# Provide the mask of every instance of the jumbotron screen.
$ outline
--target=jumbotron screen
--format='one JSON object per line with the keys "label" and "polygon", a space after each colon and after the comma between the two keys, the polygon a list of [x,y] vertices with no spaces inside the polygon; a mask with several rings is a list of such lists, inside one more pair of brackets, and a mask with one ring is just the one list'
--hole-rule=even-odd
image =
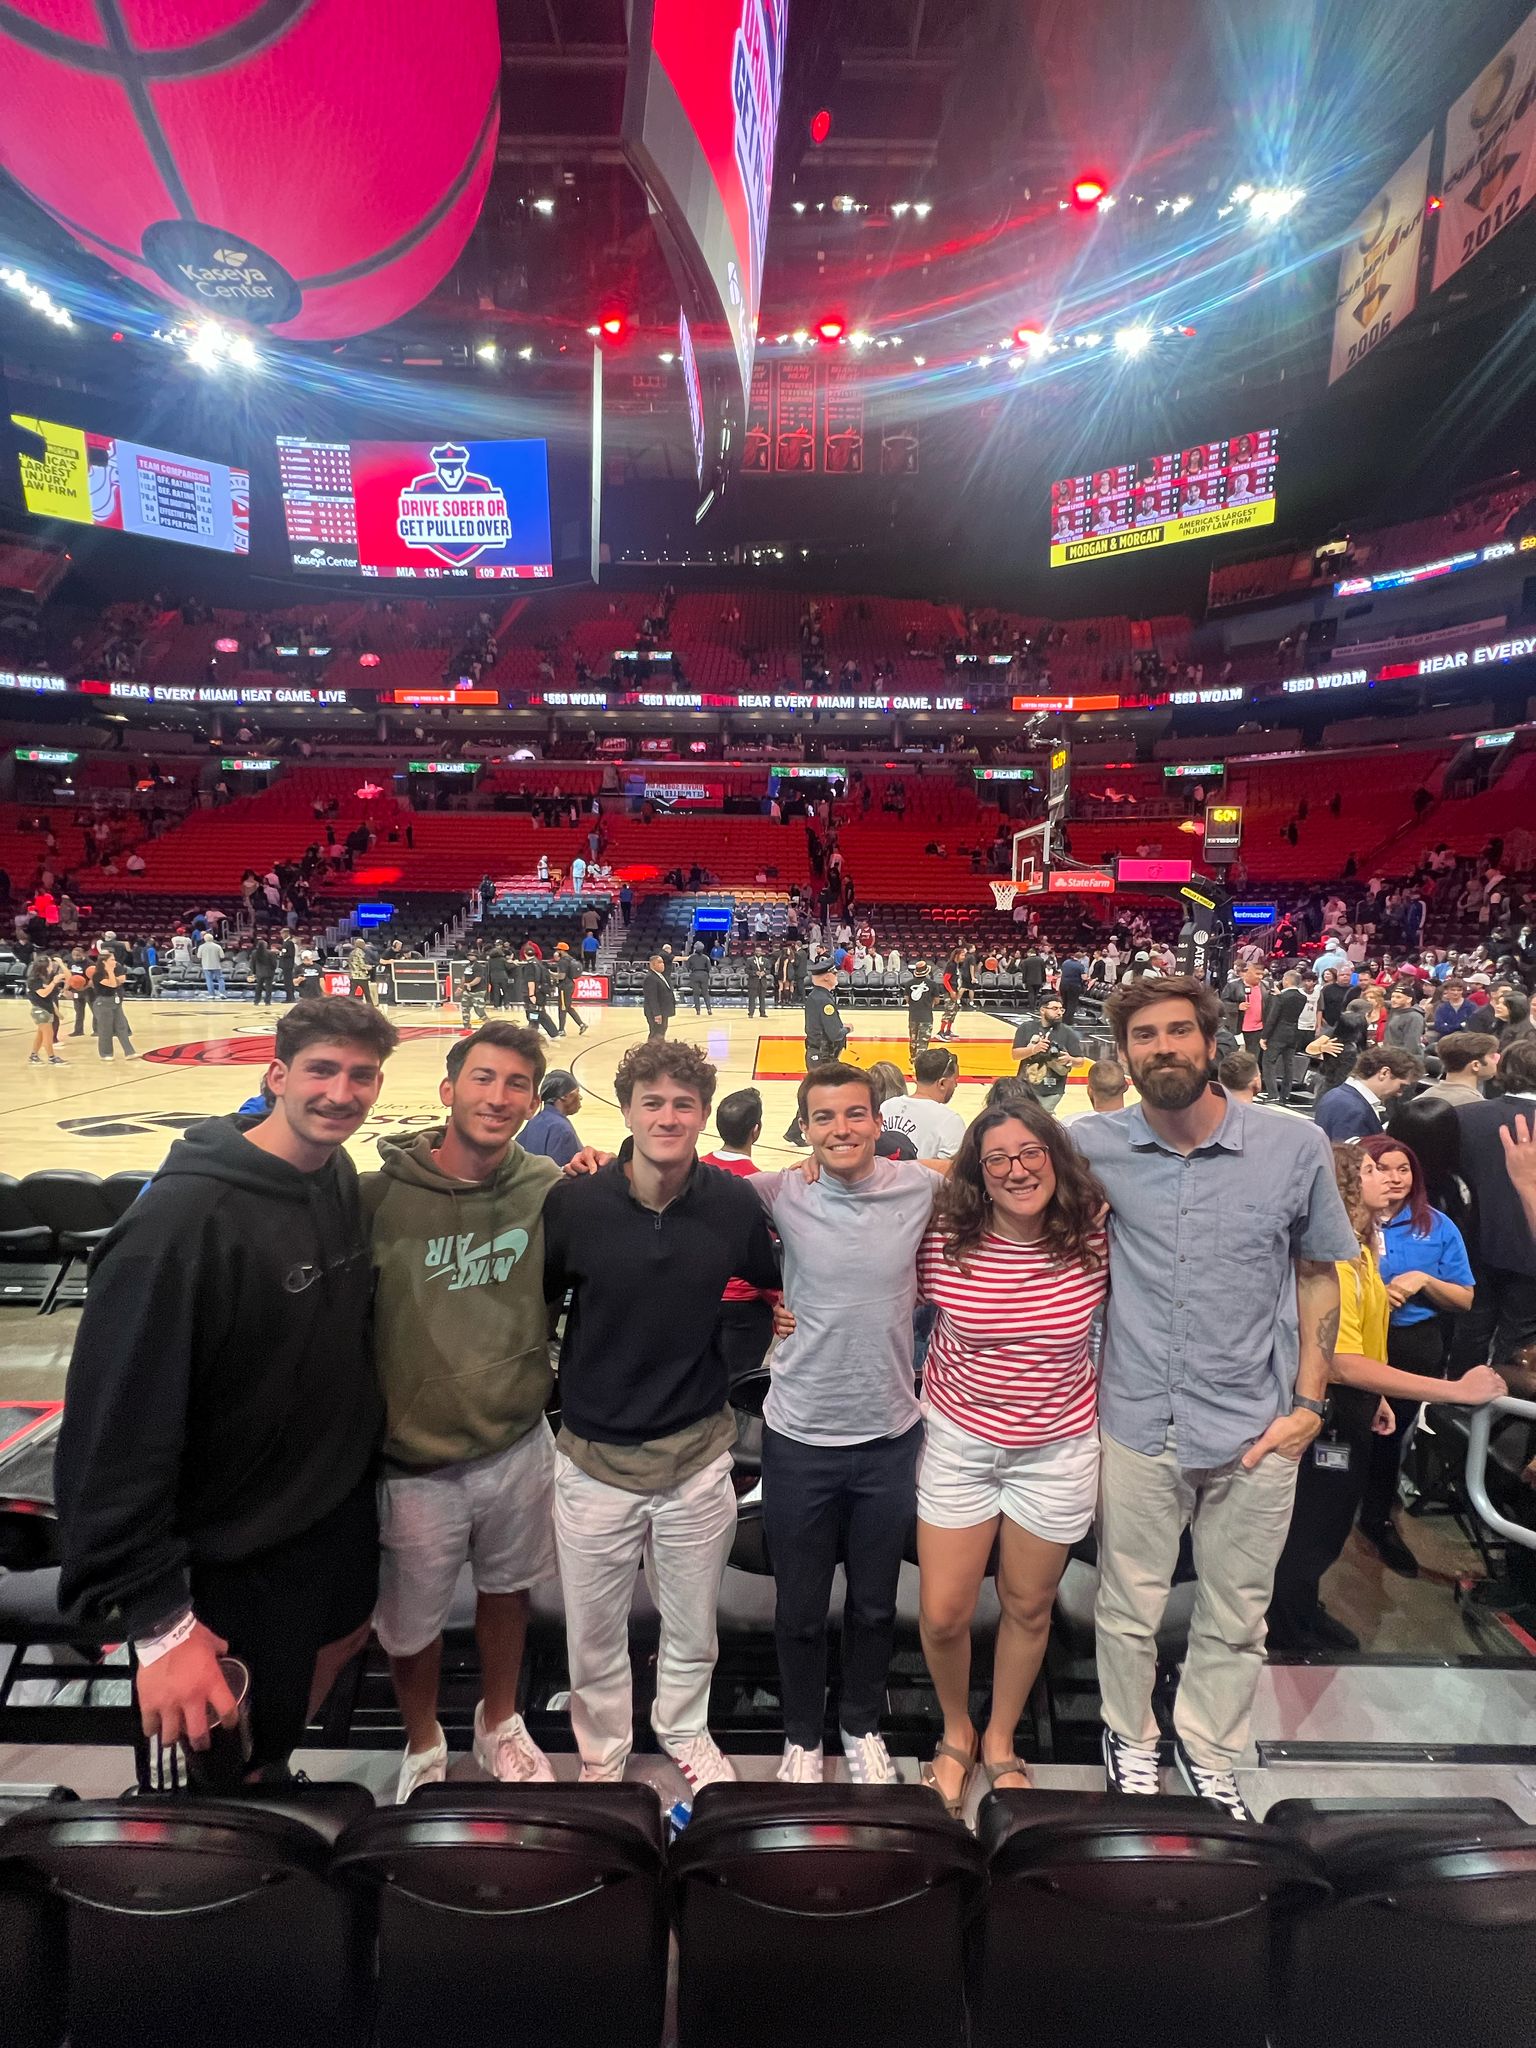
{"label": "jumbotron screen", "polygon": [[250,484],[247,470],[17,413],[10,417],[21,435],[20,476],[26,510],[37,516],[244,555],[250,547]]}
{"label": "jumbotron screen", "polygon": [[1058,566],[1231,533],[1274,523],[1278,433],[1273,429],[1248,433],[1057,481],[1051,491],[1051,566]]}
{"label": "jumbotron screen", "polygon": [[552,577],[548,452],[546,441],[326,442],[278,436],[279,476],[293,568],[387,579],[519,579]]}

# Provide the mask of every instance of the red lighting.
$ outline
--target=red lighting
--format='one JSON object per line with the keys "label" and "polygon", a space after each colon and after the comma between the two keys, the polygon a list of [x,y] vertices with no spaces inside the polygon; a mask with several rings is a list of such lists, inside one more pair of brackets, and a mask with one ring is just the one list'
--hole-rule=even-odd
{"label": "red lighting", "polygon": [[829,315],[819,320],[817,324],[817,333],[823,342],[834,343],[841,339],[845,331],[845,323],[841,316]]}
{"label": "red lighting", "polygon": [[121,343],[125,340],[124,333],[120,330],[111,332],[110,339],[112,343]]}
{"label": "red lighting", "polygon": [[623,315],[616,313],[611,313],[602,317],[599,323],[602,333],[610,338],[616,338],[622,335],[625,325]]}
{"label": "red lighting", "polygon": [[1106,179],[1096,173],[1084,173],[1074,181],[1072,188],[1073,203],[1080,210],[1092,210],[1106,197],[1109,189]]}
{"label": "red lighting", "polygon": [[832,117],[829,109],[821,108],[814,113],[810,122],[809,132],[812,143],[817,146],[824,144],[830,135],[832,124]]}
{"label": "red lighting", "polygon": [[359,655],[359,666],[367,668],[377,668],[380,664],[380,657],[377,653],[366,652]]}
{"label": "red lighting", "polygon": [[1022,324],[1014,330],[1014,342],[1022,349],[1031,349],[1039,346],[1044,338],[1043,331],[1035,324]]}
{"label": "red lighting", "polygon": [[1427,211],[1431,213],[1439,212],[1442,208],[1442,201],[1439,195],[1431,195],[1427,202]]}

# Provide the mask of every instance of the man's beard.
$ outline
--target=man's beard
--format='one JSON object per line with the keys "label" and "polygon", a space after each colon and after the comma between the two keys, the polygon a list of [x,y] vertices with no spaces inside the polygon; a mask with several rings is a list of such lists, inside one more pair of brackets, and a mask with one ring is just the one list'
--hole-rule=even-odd
{"label": "man's beard", "polygon": [[1139,1093],[1144,1101],[1164,1111],[1179,1112],[1191,1107],[1209,1088],[1209,1071],[1205,1064],[1195,1064],[1176,1057],[1159,1056],[1143,1065],[1131,1064],[1131,1074]]}

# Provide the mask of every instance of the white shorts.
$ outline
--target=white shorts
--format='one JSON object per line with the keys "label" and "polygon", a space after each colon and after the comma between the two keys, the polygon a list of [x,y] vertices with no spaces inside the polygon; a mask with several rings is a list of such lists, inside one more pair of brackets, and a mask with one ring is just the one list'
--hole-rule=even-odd
{"label": "white shorts", "polygon": [[925,1404],[925,1439],[918,1466],[918,1519],[938,1528],[971,1528],[1002,1515],[1045,1542],[1069,1544],[1081,1540],[1092,1524],[1098,1492],[1099,1442],[1096,1428],[1074,1437],[1030,1447],[999,1446],[966,1432]]}
{"label": "white shorts", "polygon": [[470,1562],[477,1592],[508,1595],[554,1578],[553,1502],[556,1455],[549,1424],[542,1416],[534,1429],[502,1453],[421,1473],[389,1472],[380,1479],[378,1494],[381,1552],[375,1628],[386,1654],[411,1657],[440,1635],[450,1613],[458,1573]]}

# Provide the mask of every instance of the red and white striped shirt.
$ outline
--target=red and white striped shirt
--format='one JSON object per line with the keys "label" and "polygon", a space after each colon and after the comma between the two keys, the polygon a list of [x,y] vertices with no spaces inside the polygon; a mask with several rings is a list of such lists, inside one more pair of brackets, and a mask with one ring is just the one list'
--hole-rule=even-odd
{"label": "red and white striped shirt", "polygon": [[1091,1328],[1107,1294],[1106,1237],[1099,1231],[1090,1241],[1101,1262],[1094,1271],[1059,1262],[1040,1245],[1021,1244],[988,1231],[962,1270],[944,1258],[942,1230],[935,1228],[925,1236],[917,1257],[920,1294],[939,1310],[926,1361],[924,1396],[951,1424],[988,1442],[1009,1447],[1042,1445],[1087,1433],[1096,1419],[1096,1375],[1090,1352]]}

